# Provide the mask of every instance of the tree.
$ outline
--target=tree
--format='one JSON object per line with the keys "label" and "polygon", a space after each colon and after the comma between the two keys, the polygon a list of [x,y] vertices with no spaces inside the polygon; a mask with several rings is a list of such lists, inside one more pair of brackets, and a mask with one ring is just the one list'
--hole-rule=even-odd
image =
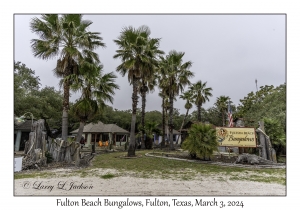
{"label": "tree", "polygon": [[122,63],[117,67],[117,71],[121,73],[122,76],[128,75],[128,79],[133,88],[132,99],[132,116],[130,134],[130,141],[128,151],[128,156],[135,156],[135,143],[136,145],[135,136],[135,129],[137,109],[138,97],[138,85],[141,78],[145,71],[143,71],[152,61],[148,54],[148,44],[150,33],[150,29],[146,26],[142,26],[136,29],[130,26],[124,28],[121,32],[120,36],[114,41],[119,48],[116,52],[116,54],[112,57],[116,58],[120,58]]}
{"label": "tree", "polygon": [[211,90],[212,92],[212,88],[208,87],[206,87],[206,83],[208,82],[201,83],[203,82],[201,80],[196,83],[191,85],[190,88],[194,96],[195,100],[194,99],[195,104],[197,107],[197,114],[198,112],[197,119],[200,123],[201,121],[201,110],[202,104],[208,101],[209,101],[209,97],[213,96],[212,95]]}
{"label": "tree", "polygon": [[264,120],[266,133],[270,138],[278,155],[285,153],[286,135],[286,84],[283,84],[277,87],[270,85],[261,86],[260,89],[256,93],[252,92],[248,93],[247,96],[240,100],[241,104],[237,108],[237,115],[245,120],[245,126],[250,127],[256,127],[258,122],[259,121]]}
{"label": "tree", "polygon": [[184,63],[182,59],[185,53],[181,52],[177,52],[174,50],[169,52],[169,53],[165,58],[160,56],[161,61],[160,62],[160,74],[164,75],[164,79],[161,86],[165,88],[165,93],[166,92],[169,98],[170,107],[169,114],[169,124],[170,146],[171,149],[174,149],[173,140],[173,127],[174,129],[173,120],[173,113],[174,101],[179,94],[179,93],[183,91],[185,86],[190,84],[190,80],[194,75],[189,69],[192,65],[192,61],[188,61]]}
{"label": "tree", "polygon": [[279,120],[274,119],[270,118],[264,118],[264,125],[266,133],[269,137],[274,148],[276,152],[277,156],[281,154],[285,154],[286,140],[286,135],[283,127]]}
{"label": "tree", "polygon": [[228,108],[228,103],[230,99],[228,96],[223,96],[225,95],[218,97],[217,96],[217,100],[215,104],[216,106],[219,110],[222,115],[222,119],[223,125],[221,126],[225,126],[225,117],[226,111]]}
{"label": "tree", "polygon": [[[66,14],[60,16],[56,14],[48,14],[42,15],[41,19],[36,17],[31,20],[30,27],[32,32],[38,35],[39,39],[31,39],[31,45],[34,56],[46,60],[58,56],[57,64],[55,71],[65,78],[73,74],[77,74],[79,65],[83,65],[86,61],[85,58],[88,58],[95,63],[99,63],[99,56],[93,51],[100,46],[105,47],[99,32],[89,32],[88,27],[93,23],[87,20],[83,20],[81,14]],[[62,131],[62,139],[66,140],[68,133],[68,121],[69,99],[69,91],[71,80],[64,80],[63,87],[63,93],[64,97],[63,104]]]}
{"label": "tree", "polygon": [[193,124],[192,125],[188,132],[188,136],[183,143],[182,146],[183,149],[188,150],[192,158],[196,158],[196,156],[203,157],[204,160],[206,160],[206,157],[210,157],[213,153],[213,151],[217,150],[218,144],[216,135],[216,131],[215,129],[211,127],[212,126],[208,124],[198,123],[200,122]]}
{"label": "tree", "polygon": [[156,85],[155,70],[156,72],[158,64],[157,57],[159,55],[164,54],[164,52],[160,50],[159,49],[159,43],[160,39],[148,38],[146,45],[145,53],[147,57],[147,60],[144,60],[143,63],[141,70],[141,80],[139,86],[139,92],[141,96],[142,100],[142,104],[141,123],[142,130],[141,143],[141,149],[145,148],[144,136],[145,134],[145,118],[146,98],[146,94],[150,92],[150,91],[154,91],[154,88]]}
{"label": "tree", "polygon": [[[63,100],[63,97],[60,91],[55,90],[55,88],[46,86],[40,90],[40,83],[39,77],[35,76],[35,70],[30,69],[20,62],[15,62],[14,69],[14,114],[17,116],[23,115],[24,113],[28,112],[32,113],[34,118],[39,119],[44,119],[47,131],[47,135],[53,138],[55,138],[58,133],[61,129],[61,115],[62,109],[61,105]],[[52,130],[56,129],[58,132],[53,133]]]}
{"label": "tree", "polygon": [[181,99],[186,100],[185,106],[186,112],[186,113],[183,120],[179,131],[180,133],[177,138],[176,142],[177,144],[180,134],[181,136],[181,131],[183,127],[185,122],[188,115],[189,110],[192,108],[192,103],[194,102],[193,99],[193,94],[191,90],[189,90],[185,92],[181,95],[180,96]]}
{"label": "tree", "polygon": [[162,110],[162,135],[161,148],[165,147],[165,129],[166,121],[165,123],[166,117],[166,105],[165,107],[166,102],[165,104],[166,99],[166,95],[163,90],[159,93],[159,95],[162,99],[162,106],[161,104]]}
{"label": "tree", "polygon": [[14,62],[14,113],[18,116],[23,114],[28,111],[29,106],[25,108],[25,103],[24,99],[28,96],[36,91],[38,91],[40,87],[40,81],[39,77],[35,76],[35,71],[27,67],[25,66],[27,65],[20,63],[22,62]]}
{"label": "tree", "polygon": [[[82,72],[79,77],[75,78],[74,74],[68,77],[73,77],[73,80],[78,82],[72,84],[71,87],[72,90],[81,92],[81,97],[76,102],[72,108],[72,110],[76,117],[80,120],[80,124],[76,140],[78,142],[80,141],[85,123],[93,118],[99,110],[103,110],[103,109],[107,102],[113,103],[113,97],[115,89],[119,89],[119,85],[115,84],[115,80],[116,76],[112,73],[103,74],[103,67],[101,64],[97,66],[85,66],[79,67]],[[94,68],[91,70],[85,69],[90,67]],[[65,79],[71,79],[66,77]]]}

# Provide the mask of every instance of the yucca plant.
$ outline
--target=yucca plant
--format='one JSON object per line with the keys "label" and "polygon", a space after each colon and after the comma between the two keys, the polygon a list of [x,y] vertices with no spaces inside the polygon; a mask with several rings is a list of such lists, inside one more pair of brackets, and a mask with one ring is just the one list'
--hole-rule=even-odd
{"label": "yucca plant", "polygon": [[212,155],[214,150],[217,150],[218,144],[216,136],[216,131],[211,125],[207,124],[200,123],[196,123],[191,126],[191,127],[188,132],[188,136],[185,140],[182,145],[182,148],[189,151],[189,153],[192,158],[201,157],[205,160],[208,157],[210,161],[210,156]]}

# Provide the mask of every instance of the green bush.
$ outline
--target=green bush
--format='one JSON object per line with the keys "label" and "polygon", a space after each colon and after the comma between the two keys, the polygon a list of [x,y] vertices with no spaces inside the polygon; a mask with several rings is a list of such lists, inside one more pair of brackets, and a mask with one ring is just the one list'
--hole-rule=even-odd
{"label": "green bush", "polygon": [[272,145],[276,151],[277,156],[281,154],[285,154],[286,148],[286,137],[284,128],[284,124],[283,126],[280,121],[272,118],[264,118],[264,125],[266,133],[270,138]]}
{"label": "green bush", "polygon": [[211,125],[199,123],[197,123],[192,125],[188,132],[188,136],[183,143],[182,146],[183,149],[188,150],[192,158],[196,158],[196,156],[201,157],[205,160],[206,160],[207,156],[210,160],[210,157],[213,153],[214,150],[217,150],[218,144],[216,135],[216,131]]}

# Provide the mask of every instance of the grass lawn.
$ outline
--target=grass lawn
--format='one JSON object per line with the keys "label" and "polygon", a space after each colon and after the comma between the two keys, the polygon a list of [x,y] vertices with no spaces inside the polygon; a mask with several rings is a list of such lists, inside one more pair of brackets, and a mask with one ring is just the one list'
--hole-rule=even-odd
{"label": "grass lawn", "polygon": [[[212,176],[217,177],[217,181],[226,181],[226,179],[233,180],[242,180],[272,183],[277,183],[285,185],[286,181],[286,169],[280,169],[244,168],[213,165],[166,159],[167,158],[146,157],[145,153],[151,153],[151,150],[147,150],[143,151],[137,151],[138,158],[120,158],[128,154],[125,152],[116,152],[97,155],[92,162],[91,166],[87,168],[75,169],[68,175],[83,176],[98,176],[96,171],[98,168],[109,169],[114,169],[119,172],[99,176],[101,178],[108,179],[128,174],[144,178],[152,178],[175,179],[182,180],[205,179],[205,177]],[[15,179],[30,178],[41,176],[43,177],[52,176],[53,173],[45,171],[34,171],[29,174],[27,172],[15,173]]]}

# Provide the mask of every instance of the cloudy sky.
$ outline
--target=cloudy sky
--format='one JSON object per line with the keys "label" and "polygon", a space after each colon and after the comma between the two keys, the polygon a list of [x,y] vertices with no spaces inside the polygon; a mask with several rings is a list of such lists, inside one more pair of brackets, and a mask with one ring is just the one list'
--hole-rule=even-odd
{"label": "cloudy sky", "polygon": [[[238,105],[240,100],[250,92],[256,90],[255,78],[258,82],[258,87],[265,85],[272,85],[277,86],[286,82],[286,15],[279,15],[198,15],[93,15],[87,14],[83,17],[93,22],[89,30],[93,32],[100,32],[104,42],[107,47],[96,49],[104,66],[105,73],[114,71],[118,77],[116,81],[120,87],[115,94],[113,107],[119,109],[131,109],[131,100],[132,88],[128,83],[127,77],[123,77],[114,70],[120,64],[120,60],[112,58],[118,48],[113,41],[118,37],[123,27],[131,26],[136,27],[147,25],[151,31],[151,38],[161,38],[160,47],[166,54],[172,50],[185,52],[184,61],[192,61],[193,65],[190,70],[196,75],[191,79],[192,83],[199,81],[207,81],[207,86],[212,88],[213,97],[202,107],[207,108],[213,106],[217,97],[224,95],[229,96],[235,105]],[[38,37],[30,31],[29,24],[32,17],[41,17],[37,14],[33,15],[14,15],[14,59],[23,63],[28,67],[34,70],[36,74],[40,79],[42,86],[54,86],[58,88],[58,78],[54,77],[52,72],[56,64],[56,59],[45,61],[33,56],[30,45],[30,40]],[[154,93],[147,95],[146,111],[161,110],[161,100],[158,96],[158,89]],[[175,102],[174,107],[179,109],[181,113],[185,113],[183,100],[179,99]],[[78,98],[80,94],[72,94],[71,102]]]}

